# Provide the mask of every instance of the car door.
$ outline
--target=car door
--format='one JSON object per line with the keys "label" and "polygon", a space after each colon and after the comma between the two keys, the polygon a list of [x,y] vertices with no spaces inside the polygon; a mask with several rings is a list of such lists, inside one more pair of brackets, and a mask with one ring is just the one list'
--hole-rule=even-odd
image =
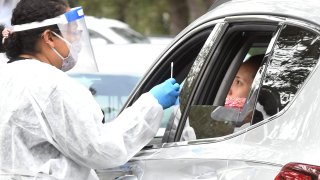
{"label": "car door", "polygon": [[[146,92],[152,87],[170,76],[170,63],[174,62],[174,76],[182,86],[179,105],[166,109],[162,127],[166,128],[163,136],[159,135],[131,160],[125,165],[119,168],[98,171],[99,176],[107,179],[120,178],[157,179],[267,179],[275,177],[285,160],[278,155],[286,152],[277,149],[272,138],[266,141],[270,135],[266,128],[289,121],[286,117],[286,111],[316,65],[319,58],[319,33],[312,25],[294,20],[279,17],[263,16],[240,16],[236,17],[228,17],[199,25],[184,33],[163,55],[150,71],[140,84],[126,105],[132,104],[142,93]],[[257,54],[264,54],[260,67],[254,78],[249,94],[242,110],[224,108],[225,99],[239,67],[249,57]],[[267,97],[271,104],[271,110],[266,110],[268,106],[266,102],[263,103],[263,97]],[[299,75],[299,78],[291,78],[293,74]],[[285,145],[285,139],[281,143]]]}

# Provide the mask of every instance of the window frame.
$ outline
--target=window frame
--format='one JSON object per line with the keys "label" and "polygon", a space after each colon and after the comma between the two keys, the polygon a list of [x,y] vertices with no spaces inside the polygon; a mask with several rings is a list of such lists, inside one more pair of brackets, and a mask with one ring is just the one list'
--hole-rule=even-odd
{"label": "window frame", "polygon": [[[274,33],[277,29],[277,23],[270,24],[260,23],[254,22],[254,24],[239,24],[235,23],[230,25],[231,27],[226,31],[224,36],[224,40],[219,43],[220,49],[218,47],[217,51],[210,59],[205,67],[204,74],[204,78],[201,79],[197,88],[197,94],[195,98],[189,107],[188,111],[194,112],[191,108],[199,108],[199,106],[207,107],[208,105],[215,106],[224,106],[224,101],[228,91],[241,63],[249,49],[254,38],[259,42],[260,42],[256,37],[264,37],[269,36],[265,43],[269,44]],[[213,101],[209,104],[205,103],[209,95],[203,92],[208,91],[209,87],[214,87],[210,89],[217,89],[212,96]],[[230,37],[234,36],[236,33],[239,39],[239,43],[235,45]],[[233,70],[232,75],[227,77],[227,74],[230,69],[230,64],[235,63],[232,68]],[[225,59],[225,55],[230,53],[230,49],[235,48],[233,54],[227,59]],[[241,32],[249,32],[247,37],[245,36],[241,36]],[[218,97],[221,101],[217,104],[213,104]],[[228,83],[224,83],[222,80],[227,78],[229,79]],[[182,132],[177,138],[176,141],[180,141]],[[214,85],[208,85],[207,81],[208,82],[214,82]],[[227,49],[221,52],[221,48]],[[213,75],[212,72],[216,72]],[[224,95],[221,95],[223,91]],[[189,117],[189,114],[186,115]],[[223,98],[219,97],[223,96]]]}
{"label": "window frame", "polygon": [[[286,105],[283,110],[272,116],[256,124],[254,124],[247,128],[231,134],[225,136],[213,138],[202,139],[186,142],[188,144],[196,144],[209,143],[222,141],[233,138],[234,137],[256,128],[275,119],[276,119],[284,113],[290,106],[308,81],[315,71],[315,69],[319,66],[319,62],[318,62],[313,69],[306,78],[299,89],[297,91],[294,98],[291,101],[291,102]],[[269,54],[273,54],[273,49],[278,39],[282,29],[285,25],[291,25],[303,28],[303,29],[311,31],[316,33],[320,35],[319,31],[316,27],[311,24],[292,19],[281,19],[277,22],[279,27],[277,31],[270,42],[264,60],[268,62],[270,58]],[[265,70],[266,69],[262,70],[262,76],[264,75],[265,71]],[[186,143],[182,142],[180,144],[185,144]],[[174,145],[176,145],[180,143],[178,142]]]}
{"label": "window frame", "polygon": [[[281,24],[279,23],[283,21],[283,19],[275,17],[265,16],[243,16],[239,17],[231,17],[220,19],[227,24],[230,24],[235,22],[244,21],[251,23],[259,22],[268,24],[269,23],[276,25]],[[170,140],[167,142],[176,142],[172,144],[174,145],[173,146],[181,144],[185,144],[184,142],[180,142],[181,135],[187,119],[188,110],[186,110],[183,114],[179,121],[178,127],[173,140],[168,139]],[[193,141],[187,141],[188,144],[201,143],[206,142],[210,142],[215,141],[213,142],[224,140],[231,138],[232,135],[236,134],[234,133],[223,137],[212,138],[208,139],[200,139]],[[198,83],[198,87],[193,91],[196,96],[196,92],[200,92],[199,91],[205,82],[200,80],[196,83]],[[197,97],[193,95],[194,96],[190,96],[190,98],[188,102],[188,108],[189,108],[191,104],[197,101]],[[166,145],[171,146],[171,145],[166,144]],[[272,41],[269,42],[272,43]],[[168,131],[168,130],[169,129],[165,130]]]}

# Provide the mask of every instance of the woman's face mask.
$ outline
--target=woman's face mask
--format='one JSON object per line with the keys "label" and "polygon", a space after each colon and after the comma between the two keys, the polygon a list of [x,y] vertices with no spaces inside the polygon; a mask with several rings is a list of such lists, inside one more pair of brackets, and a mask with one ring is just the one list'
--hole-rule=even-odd
{"label": "woman's face mask", "polygon": [[242,110],[246,100],[246,98],[233,98],[227,97],[225,101],[225,107],[230,108],[236,108]]}
{"label": "woman's face mask", "polygon": [[65,39],[59,35],[52,31],[52,33],[62,40],[66,43],[69,49],[69,53],[67,57],[64,57],[54,48],[51,49],[62,59],[62,65],[61,70],[65,72],[73,68],[76,64],[78,59],[78,55],[81,49],[81,45],[79,41],[75,41],[71,43],[69,42]]}

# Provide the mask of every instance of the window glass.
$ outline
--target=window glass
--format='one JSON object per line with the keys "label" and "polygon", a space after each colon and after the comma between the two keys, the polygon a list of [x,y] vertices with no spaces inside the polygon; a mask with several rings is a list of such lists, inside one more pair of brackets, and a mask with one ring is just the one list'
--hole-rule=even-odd
{"label": "window glass", "polygon": [[276,42],[272,55],[267,65],[266,73],[263,79],[262,86],[260,90],[258,98],[257,111],[255,111],[255,117],[252,123],[255,123],[267,118],[275,114],[284,108],[295,96],[295,95],[317,63],[319,58],[320,50],[320,46],[319,35],[313,32],[294,26],[289,25],[285,26]]}
{"label": "window glass", "polygon": [[130,29],[129,29],[114,27],[109,28],[111,29],[116,33],[128,41],[128,42],[133,43],[150,43],[149,39],[138,33],[133,31]]}
{"label": "window glass", "polygon": [[95,45],[100,42],[100,44],[113,44],[113,42],[112,42],[108,39],[99,33],[95,31],[91,30],[87,30],[89,31],[89,36],[92,44]]}

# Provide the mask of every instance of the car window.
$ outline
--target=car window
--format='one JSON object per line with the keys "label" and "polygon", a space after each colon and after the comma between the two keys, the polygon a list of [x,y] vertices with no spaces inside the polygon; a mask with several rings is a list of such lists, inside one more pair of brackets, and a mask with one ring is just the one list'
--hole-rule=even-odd
{"label": "car window", "polygon": [[133,31],[130,29],[116,27],[112,27],[109,29],[111,29],[116,33],[121,36],[129,42],[132,43],[150,43],[149,39],[138,33]]}
{"label": "car window", "polygon": [[[185,117],[184,129],[181,132],[180,140],[191,140],[220,137],[234,133],[246,127],[266,119],[279,113],[294,99],[295,95],[317,63],[319,56],[319,41],[317,33],[299,27],[288,25],[282,27],[276,30],[275,26],[270,26],[269,31],[258,28],[254,25],[243,28],[234,24],[230,25],[224,36],[228,38],[221,41],[219,45],[228,50],[216,51],[207,65],[201,80],[197,86],[197,93],[194,94],[194,100],[191,104]],[[250,85],[246,95],[238,95],[242,98],[237,97],[229,101],[229,97],[232,86],[236,83],[241,83],[236,80],[243,64],[251,57],[255,57],[255,55],[260,55],[258,67]],[[196,87],[188,87],[184,86],[185,90],[182,93]],[[277,38],[277,42],[274,45],[272,39]],[[272,51],[267,50],[271,47]],[[280,34],[278,37],[276,31]]]}
{"label": "car window", "polygon": [[[254,78],[254,74],[258,69],[275,31],[275,27],[273,26],[266,25],[266,30],[262,30],[258,27],[265,25],[256,25],[256,24],[245,26],[235,24],[229,25],[229,27],[224,36],[225,37],[219,44],[221,50],[215,52],[207,66],[206,75],[199,86],[197,91],[201,92],[195,101],[190,107],[187,117],[186,130],[182,131],[181,138],[182,141],[218,137],[224,136],[233,133],[237,122],[237,118],[240,113]],[[248,75],[251,69],[244,69],[239,76],[240,70],[246,62],[250,61],[251,57],[256,57],[256,55],[260,55],[260,59],[254,59],[256,65],[256,69],[253,69],[254,73]],[[245,84],[241,75],[246,75],[248,80],[252,81]],[[245,93],[235,94],[245,86],[246,86]],[[240,87],[230,93],[232,85]],[[226,99],[231,96],[230,100]]]}
{"label": "car window", "polygon": [[93,44],[97,43],[97,41],[101,41],[101,43],[109,44],[113,44],[113,42],[105,37],[99,33],[93,30],[88,29],[90,30],[88,30],[90,38],[90,39]]}

